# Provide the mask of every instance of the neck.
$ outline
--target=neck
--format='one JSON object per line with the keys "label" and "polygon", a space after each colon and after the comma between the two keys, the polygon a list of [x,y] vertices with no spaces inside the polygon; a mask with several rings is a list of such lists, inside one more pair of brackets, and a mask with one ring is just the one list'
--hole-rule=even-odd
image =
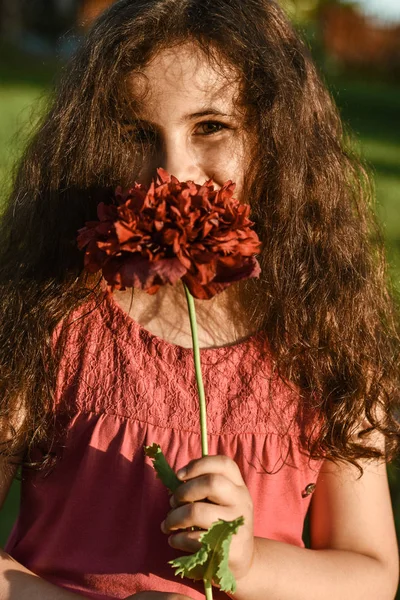
{"label": "neck", "polygon": [[[192,341],[187,302],[182,282],[175,286],[162,286],[155,295],[150,295],[143,291],[138,289],[114,292],[115,299],[121,307],[133,319],[153,334],[175,344],[185,347],[192,347]],[[227,288],[221,293],[208,300],[200,300],[194,299],[200,347],[207,348],[225,345],[237,342],[253,333],[246,319],[245,312],[239,305],[238,295],[240,282]]]}

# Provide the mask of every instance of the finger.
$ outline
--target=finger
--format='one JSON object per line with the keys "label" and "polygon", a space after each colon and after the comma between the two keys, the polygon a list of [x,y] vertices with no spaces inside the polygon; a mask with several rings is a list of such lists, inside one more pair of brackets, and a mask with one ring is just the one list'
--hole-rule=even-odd
{"label": "finger", "polygon": [[193,599],[185,595],[180,594],[176,593],[171,593],[152,591],[145,591],[134,594],[125,599],[128,600],[193,600]]}
{"label": "finger", "polygon": [[237,464],[230,458],[224,455],[217,455],[213,456],[208,456],[193,460],[177,472],[177,475],[180,480],[185,481],[208,473],[212,473],[224,475],[227,478],[233,483],[238,486],[244,485],[243,477]]}
{"label": "finger", "polygon": [[199,540],[200,536],[205,532],[202,531],[198,532],[182,532],[169,536],[168,540],[168,544],[172,547],[176,549],[191,553],[197,552],[202,546],[202,544]]}
{"label": "finger", "polygon": [[241,499],[240,488],[223,475],[216,473],[207,474],[192,479],[180,485],[175,491],[170,501],[171,506],[175,508],[182,504],[207,499],[214,503],[225,506],[233,506],[238,504]]}
{"label": "finger", "polygon": [[205,530],[209,529],[214,522],[220,519],[231,520],[234,518],[231,507],[227,507],[199,502],[185,504],[174,510],[169,512],[166,518],[161,525],[161,529],[165,534],[181,529],[185,529],[189,527],[198,527]]}

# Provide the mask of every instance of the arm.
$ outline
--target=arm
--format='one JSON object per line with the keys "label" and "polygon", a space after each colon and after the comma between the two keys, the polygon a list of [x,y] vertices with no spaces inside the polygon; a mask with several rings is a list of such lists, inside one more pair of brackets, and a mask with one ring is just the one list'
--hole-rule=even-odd
{"label": "arm", "polygon": [[254,560],[248,575],[238,582],[237,593],[233,596],[237,600],[342,600],[393,600],[396,594],[399,566],[397,545],[385,464],[363,461],[364,475],[357,481],[358,471],[349,464],[337,466],[326,461],[321,471],[311,506],[310,524],[312,549],[305,549],[265,539],[256,538]]}
{"label": "arm", "polygon": [[15,561],[7,554],[2,550],[0,550],[0,600],[77,600],[84,597],[53,585],[37,576]]}

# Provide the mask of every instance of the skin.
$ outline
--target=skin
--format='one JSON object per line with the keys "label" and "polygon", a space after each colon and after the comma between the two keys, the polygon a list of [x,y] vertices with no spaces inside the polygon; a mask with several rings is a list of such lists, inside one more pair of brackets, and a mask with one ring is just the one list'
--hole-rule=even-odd
{"label": "skin", "polygon": [[193,600],[189,597],[181,594],[179,594],[148,591],[146,592],[141,592],[129,597],[125,600]]}
{"label": "skin", "polygon": [[[143,155],[143,167],[138,180],[147,186],[155,176],[158,167],[162,167],[182,181],[191,180],[201,184],[212,178],[216,188],[220,188],[227,180],[236,182],[235,197],[244,202],[243,192],[246,163],[245,157],[249,155],[251,136],[246,127],[244,113],[237,100],[239,96],[239,87],[236,74],[227,66],[222,66],[216,71],[194,45],[189,44],[176,48],[166,49],[155,57],[140,74],[133,75],[131,82],[132,94],[138,106],[135,116],[127,127],[133,141]],[[123,309],[135,320],[155,335],[171,343],[185,347],[191,347],[192,343],[186,300],[181,283],[176,286],[164,286],[152,297],[142,290],[134,289],[135,302],[131,303],[132,291],[115,292],[114,297]],[[207,348],[216,347],[235,342],[253,333],[251,324],[245,316],[245,311],[241,309],[234,314],[235,298],[241,287],[240,281],[208,301],[195,301],[199,333],[200,347]]]}
{"label": "skin", "polygon": [[[183,482],[171,498],[171,509],[161,525],[170,545],[183,552],[193,553],[198,549],[200,533],[220,518],[228,520],[244,515],[245,523],[232,540],[229,565],[236,579],[237,589],[234,597],[238,600],[290,600],[295,597],[299,600],[350,598],[354,600],[392,600],[397,586],[398,574],[397,548],[385,464],[363,461],[364,475],[360,480],[354,467],[324,462],[311,503],[310,525],[311,533],[311,549],[307,550],[273,540],[254,537],[252,500],[237,464],[228,457],[219,455],[206,457],[191,461],[180,478]],[[148,183],[159,165],[181,179],[192,179],[199,182],[212,177],[220,187],[227,179],[236,179],[239,199],[244,200],[241,196],[245,169],[245,150],[250,138],[244,127],[244,120],[235,107],[238,88],[233,84],[228,86],[223,75],[214,69],[189,45],[183,48],[167,50],[158,55],[139,77],[133,78],[133,87],[142,100],[141,119],[132,125],[132,134],[143,140],[144,131],[155,130],[154,145],[141,174],[142,181]],[[188,322],[177,331],[174,327],[176,321],[184,323],[187,312],[182,290],[165,287],[161,296],[150,297],[145,293],[135,295],[135,318],[151,331],[173,343],[190,346]],[[200,334],[209,346],[213,345],[212,329],[224,332],[225,338],[238,333],[228,329],[230,294],[225,293],[206,303],[208,311],[197,302]],[[149,591],[133,595],[131,600],[189,600],[186,595]],[[195,115],[210,106],[229,116]],[[371,444],[384,446],[384,436],[375,432]]]}
{"label": "skin", "polygon": [[[161,525],[161,530],[168,536],[168,543],[174,548],[190,553],[196,552],[201,546],[198,540],[203,531],[181,531],[188,528],[194,527],[206,531],[217,519],[232,520],[240,516],[244,517],[244,525],[240,527],[237,534],[232,538],[229,556],[229,566],[237,581],[246,576],[251,568],[255,551],[255,540],[253,530],[253,502],[237,464],[227,456],[220,455],[206,457],[191,461],[184,470],[178,472],[178,476],[183,482],[172,496],[170,502],[172,509]],[[136,600],[187,600],[187,596],[156,592],[142,592],[131,597]]]}
{"label": "skin", "polygon": [[[253,509],[251,497],[236,463],[226,456],[210,456],[189,462],[187,473],[181,476],[182,484],[171,499],[171,510],[163,521],[162,528],[174,548],[190,552],[197,550],[200,531],[187,531],[192,527],[204,529],[219,518],[228,519],[244,516],[245,522],[231,544],[230,567],[237,580],[236,600],[347,600],[393,600],[398,582],[398,552],[385,463],[362,461],[364,476],[358,479],[358,471],[348,465],[334,465],[327,461],[323,464],[312,499],[310,519],[311,550],[284,543],[253,536]],[[217,116],[183,118],[186,113],[193,115],[213,103],[214,108],[231,114],[238,91],[235,85],[227,86],[225,78],[202,59],[192,46],[163,52],[144,71],[144,75],[132,83],[135,93],[141,93],[143,100],[141,126],[151,123],[162,143],[156,147],[160,149],[144,167],[142,177],[145,182],[160,165],[182,179],[192,178],[199,181],[213,177],[219,186],[228,178],[237,179],[240,200],[245,169],[243,152],[249,139],[241,116],[217,117],[222,126],[209,125]],[[187,312],[179,291],[166,287],[164,296],[135,295],[134,306],[139,308],[134,315],[140,323],[174,343],[188,343],[187,330],[175,330],[174,321]],[[0,598],[59,600],[82,598],[41,579],[0,550]],[[212,307],[212,315],[198,305],[200,333],[207,345],[215,342],[207,327],[207,319],[215,318],[212,327],[231,335],[238,333],[229,324],[230,296],[222,294],[204,305]],[[191,600],[187,595],[147,590],[131,596],[130,600]],[[0,459],[0,507],[7,495],[13,476]],[[384,436],[375,432],[370,441],[375,446],[384,446]],[[133,132],[138,133],[136,121]]]}
{"label": "skin", "polygon": [[191,553],[195,552],[202,546],[198,541],[202,531],[174,533],[180,529],[194,527],[206,530],[218,519],[230,521],[243,515],[245,521],[232,540],[229,557],[229,567],[237,579],[247,574],[251,566],[254,552],[253,515],[253,505],[251,497],[236,463],[226,456],[219,455],[206,457],[191,461],[186,468],[186,473],[178,473],[178,477],[185,482],[179,487],[171,498],[170,503],[173,509],[168,515],[161,525],[161,529],[164,533],[169,535],[168,542],[174,548]]}
{"label": "skin", "polygon": [[[163,51],[146,68],[141,75],[133,78],[132,85],[134,92],[141,100],[140,118],[130,125],[131,136],[140,144],[147,139],[153,144],[139,179],[148,186],[160,165],[181,180],[192,180],[199,184],[211,178],[219,189],[229,178],[236,183],[235,196],[242,201],[246,149],[250,143],[250,136],[244,127],[244,116],[236,104],[239,88],[233,73],[226,67],[217,73],[192,44],[187,46]],[[172,509],[162,524],[162,531],[168,535],[168,543],[174,548],[191,553],[197,551],[201,545],[198,541],[202,531],[181,531],[193,526],[205,531],[218,519],[232,520],[244,515],[245,523],[231,542],[230,567],[237,579],[247,573],[252,561],[254,547],[252,499],[236,463],[226,456],[209,456],[191,462],[179,488],[171,499]],[[129,314],[153,333],[180,345],[191,347],[190,327],[187,316],[187,307],[182,288],[165,286],[154,297],[135,289],[135,301],[129,312],[131,292],[115,292],[115,298]],[[229,307],[236,284],[211,300],[196,302],[200,346],[210,347],[237,340],[248,333],[244,327],[233,328],[229,318]],[[132,596],[136,600],[187,600],[186,596],[156,592],[143,592]],[[184,323],[177,334],[172,323]]]}
{"label": "skin", "polygon": [[217,72],[194,45],[189,44],[175,48],[166,49],[155,57],[140,74],[132,76],[132,92],[138,102],[139,110],[129,127],[133,141],[146,146],[151,150],[145,158],[140,178],[147,185],[156,174],[156,169],[161,166],[181,180],[192,180],[200,184],[211,178],[219,189],[229,178],[236,183],[236,197],[242,199],[246,149],[249,142],[249,137],[244,125],[244,114],[237,101],[239,90],[236,74],[227,66],[221,66]]}

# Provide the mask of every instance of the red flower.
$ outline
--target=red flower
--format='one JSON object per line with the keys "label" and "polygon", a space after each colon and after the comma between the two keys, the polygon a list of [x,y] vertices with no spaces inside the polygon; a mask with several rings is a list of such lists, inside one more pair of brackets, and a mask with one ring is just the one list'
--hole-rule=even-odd
{"label": "red flower", "polygon": [[232,198],[235,186],[230,180],[219,190],[215,190],[211,180],[201,186],[190,181],[182,182],[162,169],[158,169],[158,181],[151,184],[148,190],[139,184],[124,192],[118,187],[115,195],[116,203],[112,205],[98,204],[98,221],[86,223],[85,227],[79,230],[78,245],[80,249],[86,248],[84,267],[91,273],[101,270],[111,290],[138,287],[154,295],[161,285],[174,284],[181,279],[195,298],[206,299],[213,297],[235,281],[259,276],[260,268],[254,255],[260,251],[261,243],[257,235],[251,228],[253,224],[248,217],[251,208]]}

